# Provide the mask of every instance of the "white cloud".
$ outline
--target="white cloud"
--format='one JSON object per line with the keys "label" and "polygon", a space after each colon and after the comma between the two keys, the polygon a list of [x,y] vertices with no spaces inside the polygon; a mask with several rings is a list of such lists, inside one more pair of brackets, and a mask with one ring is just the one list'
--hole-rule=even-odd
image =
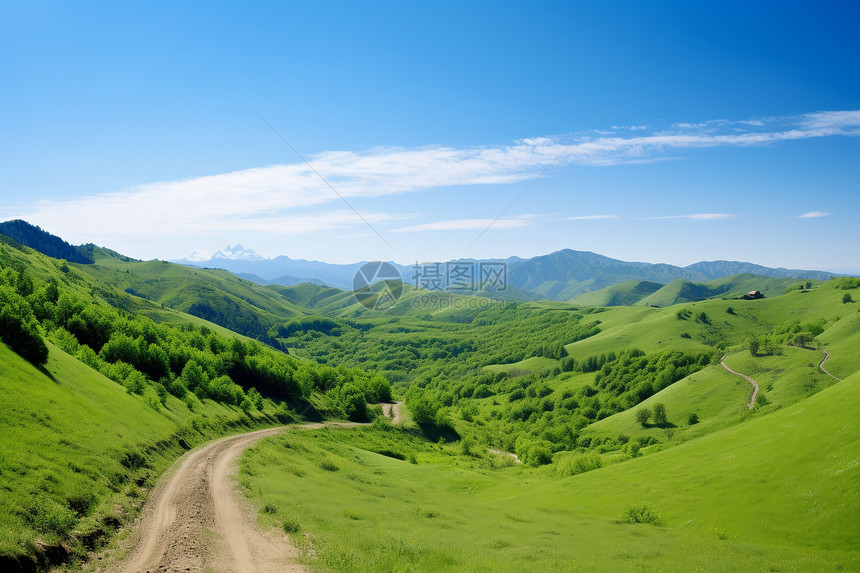
{"label": "white cloud", "polygon": [[598,215],[590,215],[567,217],[566,220],[590,220],[613,219],[618,218],[618,215],[604,214]]}
{"label": "white cloud", "polygon": [[704,220],[714,220],[734,217],[736,215],[725,213],[699,213],[697,214],[675,215],[664,216],[646,217],[640,218],[640,220],[654,220],[677,219]]}
{"label": "white cloud", "polygon": [[492,225],[492,229],[511,229],[520,228],[528,225],[529,221],[525,218],[509,218],[495,220],[491,219],[466,219],[437,221],[429,223],[394,229],[393,232],[412,232],[435,231],[451,231],[474,230],[483,231]]}
{"label": "white cloud", "polygon": [[[635,125],[636,135],[611,135],[594,132],[575,137],[538,137],[523,139],[509,145],[461,148],[443,146],[412,148],[379,147],[362,152],[330,151],[309,157],[312,164],[344,198],[375,197],[446,187],[514,183],[530,180],[547,167],[557,165],[602,166],[656,162],[673,158],[669,154],[682,149],[757,145],[819,137],[860,135],[860,110],[816,112],[799,116],[738,121],[718,120],[702,123],[675,124],[674,131],[648,132]],[[303,163],[257,167],[215,175],[146,184],[122,191],[65,200],[43,201],[9,215],[26,219],[74,242],[97,240],[94,231],[106,237],[140,238],[203,235],[215,231],[249,231],[279,233],[303,233],[363,224],[358,216],[344,207],[339,197]],[[336,211],[306,215],[296,211],[325,204]],[[370,222],[392,220],[391,215],[361,213]],[[722,218],[727,214],[681,215],[685,218]]]}
{"label": "white cloud", "polygon": [[832,215],[832,213],[819,211],[811,211],[798,216],[798,218],[817,218],[826,217]]}

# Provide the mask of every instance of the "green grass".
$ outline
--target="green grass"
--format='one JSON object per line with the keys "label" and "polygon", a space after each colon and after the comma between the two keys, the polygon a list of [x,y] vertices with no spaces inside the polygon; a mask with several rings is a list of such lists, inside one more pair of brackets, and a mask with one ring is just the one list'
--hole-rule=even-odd
{"label": "green grass", "polygon": [[[860,378],[858,374],[799,403],[663,451],[558,481],[543,470],[467,468],[448,451],[457,446],[442,446],[436,453],[419,450],[418,465],[369,452],[353,429],[295,433],[262,442],[242,459],[242,481],[251,497],[275,509],[260,518],[271,524],[294,523],[302,532],[292,538],[307,549],[305,561],[323,571],[419,571],[625,570],[792,571],[853,570],[860,566],[858,508],[860,504],[860,465],[857,461]],[[663,525],[628,523],[631,514],[653,517]],[[319,468],[319,459],[331,460],[339,469],[335,473]],[[394,436],[392,445],[404,442]]]}
{"label": "green grass", "polygon": [[509,364],[505,364],[491,365],[484,367],[485,370],[493,372],[522,373],[527,373],[545,368],[553,368],[559,365],[559,360],[552,359],[541,357],[532,357],[521,361]]}
{"label": "green grass", "polygon": [[778,407],[795,402],[833,384],[834,380],[819,371],[818,365],[822,357],[822,352],[786,346],[779,349],[779,354],[768,356],[752,356],[746,351],[738,352],[727,357],[725,361],[733,370],[746,374],[756,380],[760,387],[760,391],[774,407]]}
{"label": "green grass", "polygon": [[169,396],[165,407],[149,405],[144,397],[126,393],[125,389],[50,344],[49,360],[44,370],[38,370],[0,343],[0,424],[3,433],[0,442],[0,558],[41,558],[35,546],[37,539],[49,545],[67,544],[76,554],[100,545],[112,529],[132,516],[155,480],[183,450],[214,436],[274,422],[272,418],[258,414],[251,419],[237,408],[223,406],[208,400],[197,402],[192,413],[181,401]]}
{"label": "green grass", "polygon": [[[650,437],[661,442],[679,442],[698,437],[740,421],[748,415],[747,405],[752,391],[751,385],[739,377],[729,374],[717,363],[679,381],[644,401],[638,406],[591,424],[585,431],[585,435],[614,438],[623,434],[634,440]],[[640,408],[652,408],[656,402],[666,405],[668,420],[673,426],[663,428],[652,425],[643,428],[636,420],[635,413]],[[699,424],[688,425],[689,415],[694,413],[699,417]]]}

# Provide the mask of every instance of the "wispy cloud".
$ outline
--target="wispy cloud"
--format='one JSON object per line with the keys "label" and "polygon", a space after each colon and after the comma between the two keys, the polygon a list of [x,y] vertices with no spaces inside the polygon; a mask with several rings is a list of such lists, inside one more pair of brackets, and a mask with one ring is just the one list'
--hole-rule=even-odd
{"label": "wispy cloud", "polygon": [[[649,132],[641,126],[629,126],[623,135],[590,132],[576,137],[536,137],[519,140],[509,145],[461,148],[441,146],[410,148],[379,147],[363,151],[328,151],[309,157],[311,164],[345,197],[375,197],[454,186],[470,186],[524,182],[551,165],[605,166],[654,162],[675,158],[680,150],[699,148],[762,145],[813,138],[860,135],[860,110],[854,111],[826,111],[788,117],[675,124],[671,129]],[[362,223],[355,213],[342,210],[306,215],[298,212],[317,206],[333,207],[339,199],[306,164],[293,163],[257,167],[221,174],[152,183],[117,192],[65,200],[44,201],[9,214],[24,218],[73,240],[91,240],[90,230],[98,228],[102,235],[135,237],[203,235],[213,229],[292,233],[345,227]],[[371,223],[393,219],[390,215],[361,212]],[[693,219],[723,218],[727,214],[704,214],[678,216]]]}
{"label": "wispy cloud", "polygon": [[819,211],[811,211],[798,216],[798,218],[808,219],[809,218],[817,218],[826,217],[832,215],[832,213]]}
{"label": "wispy cloud", "polygon": [[730,218],[736,215],[725,213],[699,213],[697,214],[674,215],[647,217],[638,218],[641,220],[654,220],[677,219],[704,220],[713,220]]}
{"label": "wispy cloud", "polygon": [[600,214],[596,215],[592,215],[574,216],[565,218],[565,220],[590,220],[613,219],[618,218],[618,215],[606,214]]}
{"label": "wispy cloud", "polygon": [[[491,219],[459,219],[455,220],[445,220],[394,229],[392,232],[412,232],[435,231],[452,231],[475,230],[482,230],[488,227],[494,221]],[[525,217],[521,218],[510,218],[497,220],[493,226],[494,229],[514,229],[526,226],[531,222]]]}

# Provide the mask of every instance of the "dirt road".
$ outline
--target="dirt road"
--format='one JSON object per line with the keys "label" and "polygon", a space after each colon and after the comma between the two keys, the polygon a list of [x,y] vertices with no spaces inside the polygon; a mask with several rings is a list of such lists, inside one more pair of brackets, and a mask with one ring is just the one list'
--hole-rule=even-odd
{"label": "dirt road", "polygon": [[519,458],[515,453],[503,451],[498,449],[488,448],[488,451],[494,454],[504,456],[510,457],[518,464],[522,464],[522,462]]}
{"label": "dirt road", "polygon": [[[306,571],[294,561],[299,553],[282,533],[265,531],[257,525],[254,512],[244,505],[230,477],[235,471],[236,458],[259,439],[281,432],[285,428],[272,428],[219,439],[191,452],[181,459],[175,472],[155,489],[135,527],[134,546],[126,560],[113,569],[116,573],[173,572],[180,571],[226,573],[268,573]],[[322,426],[308,424],[308,428]]]}
{"label": "dirt road", "polygon": [[750,377],[746,375],[733,370],[729,366],[728,367],[724,361],[727,355],[723,355],[721,359],[720,364],[729,372],[733,374],[741,377],[748,381],[754,388],[750,401],[748,405],[748,409],[752,409],[754,407],[758,392],[759,392],[759,386],[757,382]]}
{"label": "dirt road", "polygon": [[383,415],[390,419],[394,425],[402,423],[402,402],[396,402],[390,403],[382,403]]}
{"label": "dirt road", "polygon": [[830,356],[827,350],[822,349],[824,356],[819,365],[819,369],[825,374],[829,376],[837,381],[842,381],[842,379],[834,375],[824,368],[824,364],[830,357]]}

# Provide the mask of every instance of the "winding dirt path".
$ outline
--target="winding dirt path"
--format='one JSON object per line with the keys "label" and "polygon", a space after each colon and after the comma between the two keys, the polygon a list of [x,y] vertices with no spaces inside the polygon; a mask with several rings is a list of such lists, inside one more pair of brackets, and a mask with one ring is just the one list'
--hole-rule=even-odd
{"label": "winding dirt path", "polygon": [[752,385],[754,389],[748,405],[748,409],[752,409],[754,407],[758,392],[759,392],[759,386],[757,382],[750,377],[744,374],[738,372],[730,368],[724,361],[728,354],[724,354],[719,363],[729,372],[733,374],[741,377],[748,381]]}
{"label": "winding dirt path", "polygon": [[824,356],[819,364],[819,369],[825,374],[837,381],[842,381],[842,379],[834,375],[824,368],[824,363],[831,357],[826,349],[822,349]]}
{"label": "winding dirt path", "polygon": [[[152,494],[135,526],[134,546],[126,559],[111,570],[117,573],[146,573],[187,571],[198,573],[211,571],[217,573],[270,573],[307,571],[295,562],[298,552],[283,534],[265,531],[256,524],[255,512],[245,505],[230,478],[235,473],[237,457],[260,439],[285,431],[282,427],[261,430],[215,440],[181,458],[173,474],[161,481]],[[308,424],[302,428],[321,428],[322,424]]]}
{"label": "winding dirt path", "polygon": [[402,402],[396,401],[391,403],[381,403],[383,415],[392,420],[392,424],[396,425],[402,423]]}
{"label": "winding dirt path", "polygon": [[514,453],[492,448],[488,448],[488,451],[494,454],[504,456],[510,457],[518,464],[522,464],[522,462],[517,455]]}

